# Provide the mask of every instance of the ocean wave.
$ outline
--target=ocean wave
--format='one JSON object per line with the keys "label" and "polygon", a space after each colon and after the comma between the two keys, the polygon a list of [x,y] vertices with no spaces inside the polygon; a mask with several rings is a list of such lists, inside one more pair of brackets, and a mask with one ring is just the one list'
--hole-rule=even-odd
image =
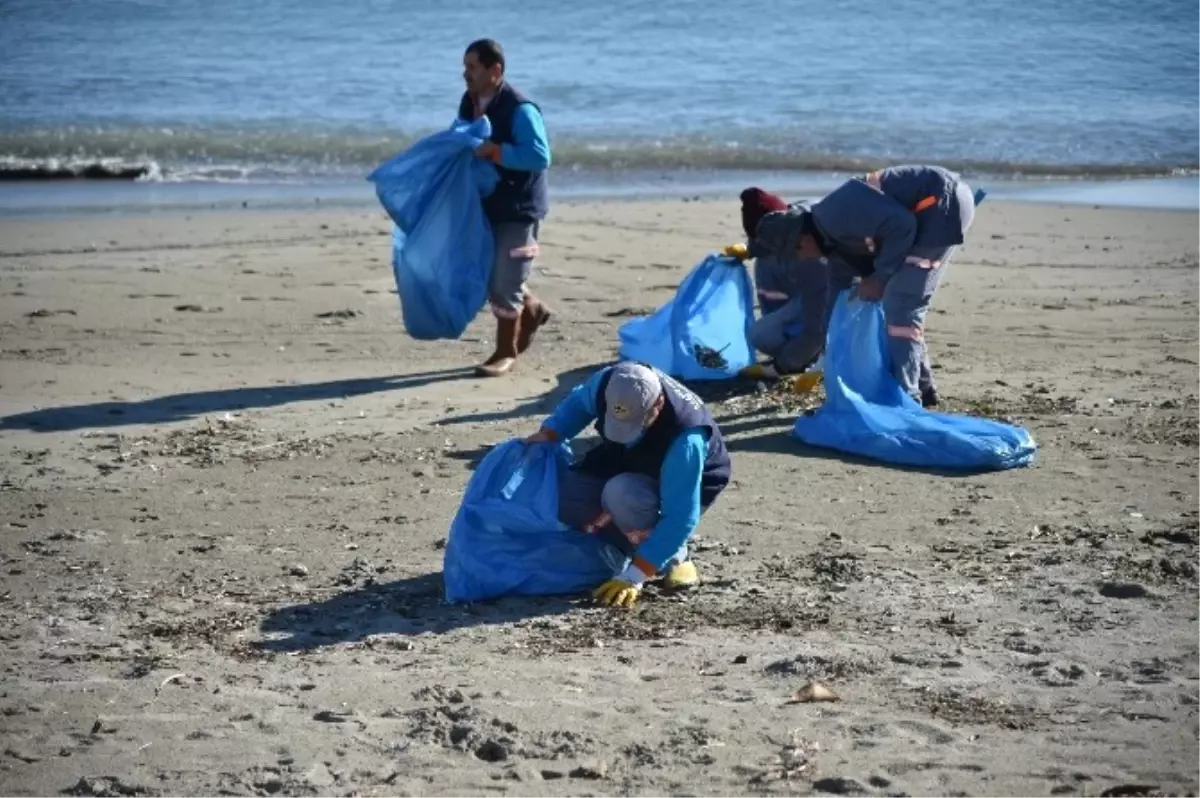
{"label": "ocean wave", "polygon": [[[0,131],[0,181],[65,179],[166,181],[279,182],[326,177],[356,177],[410,145],[418,137],[389,131],[148,127],[124,128],[70,128]],[[933,162],[964,173],[1005,178],[1099,178],[1144,177],[1195,174],[1200,168],[1196,161],[1141,163],[1025,162],[949,153],[809,152],[793,141],[763,139],[745,144],[699,137],[653,140],[642,138],[600,140],[560,135],[554,139],[554,169],[590,172],[716,171],[854,173],[896,163]]]}

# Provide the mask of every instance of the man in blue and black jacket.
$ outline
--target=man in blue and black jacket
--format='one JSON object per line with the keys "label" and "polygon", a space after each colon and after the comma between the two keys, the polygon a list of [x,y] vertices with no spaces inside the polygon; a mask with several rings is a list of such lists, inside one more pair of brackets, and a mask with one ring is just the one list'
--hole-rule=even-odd
{"label": "man in blue and black jacket", "polygon": [[505,80],[505,55],[500,45],[491,39],[482,39],[469,44],[463,59],[466,89],[459,106],[458,119],[469,122],[487,116],[492,128],[491,138],[477,149],[476,155],[494,164],[500,179],[494,192],[484,200],[484,210],[492,226],[495,242],[495,255],[489,290],[489,303],[497,321],[496,350],[476,371],[481,376],[495,377],[507,373],[527,348],[538,329],[549,320],[551,313],[526,286],[538,248],[539,227],[549,208],[546,172],[551,164],[550,146],[539,107]]}

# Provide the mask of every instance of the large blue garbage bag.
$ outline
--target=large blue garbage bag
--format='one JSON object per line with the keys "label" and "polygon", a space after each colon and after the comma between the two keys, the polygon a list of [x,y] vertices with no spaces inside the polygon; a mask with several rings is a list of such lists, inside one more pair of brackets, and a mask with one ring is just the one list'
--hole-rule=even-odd
{"label": "large blue garbage bag", "polygon": [[595,537],[569,528],[557,520],[559,502],[558,477],[569,465],[570,451],[565,445],[541,443],[531,445],[515,438],[493,448],[478,466],[468,484],[458,513],[452,524],[445,551],[443,568],[446,599],[451,602],[475,601],[506,595],[544,595],[577,593],[594,587],[612,575],[601,555],[602,543]]}
{"label": "large blue garbage bag", "polygon": [[742,264],[736,259],[712,254],[694,268],[679,287],[674,298],[651,315],[626,322],[619,330],[621,359],[642,361],[676,378],[688,380],[730,379],[754,361],[754,351],[749,338],[750,327],[753,323],[754,294],[750,278]]}
{"label": "large blue garbage bag", "polygon": [[848,289],[839,296],[832,316],[824,358],[825,404],[811,415],[801,416],[794,425],[794,435],[804,442],[896,464],[973,471],[996,470],[1031,464],[1037,447],[1029,433],[1022,428],[978,418],[929,412],[905,393],[892,375],[882,305],[855,300]]}
{"label": "large blue garbage bag", "polygon": [[499,178],[493,166],[475,157],[473,152],[492,132],[486,117],[474,122],[456,124],[451,129],[428,136],[374,170],[367,178],[375,184],[377,196],[396,226],[393,232],[393,267],[405,327],[412,337],[424,340],[459,337],[485,303],[493,259],[492,230],[483,212],[481,198],[492,193]]}

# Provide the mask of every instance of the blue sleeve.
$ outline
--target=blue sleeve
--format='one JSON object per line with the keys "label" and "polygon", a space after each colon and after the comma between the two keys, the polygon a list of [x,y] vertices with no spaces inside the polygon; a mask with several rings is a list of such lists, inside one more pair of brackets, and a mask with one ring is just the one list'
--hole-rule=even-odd
{"label": "blue sleeve", "polygon": [[501,145],[500,165],[513,170],[533,172],[548,169],[551,163],[550,147],[541,114],[535,106],[529,103],[522,103],[513,115],[512,131],[513,143]]}
{"label": "blue sleeve", "polygon": [[669,448],[661,469],[660,479],[661,517],[651,534],[639,547],[636,553],[637,558],[645,560],[659,572],[690,538],[698,525],[701,512],[701,480],[707,453],[707,429],[693,428],[678,437]]}
{"label": "blue sleeve", "polygon": [[542,425],[556,433],[560,441],[569,441],[585,429],[597,416],[597,399],[600,383],[611,366],[595,373],[583,384],[575,387]]}

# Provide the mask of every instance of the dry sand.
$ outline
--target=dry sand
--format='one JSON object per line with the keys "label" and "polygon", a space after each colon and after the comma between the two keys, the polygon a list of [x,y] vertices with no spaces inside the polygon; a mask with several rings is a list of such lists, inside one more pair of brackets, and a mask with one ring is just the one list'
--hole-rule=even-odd
{"label": "dry sand", "polygon": [[[940,292],[928,327],[942,390],[952,408],[1016,419],[1042,445],[1035,467],[967,478],[892,468],[803,448],[787,436],[799,402],[726,388],[709,393],[734,451],[734,481],[702,524],[695,555],[706,583],[688,595],[649,594],[633,614],[598,609],[581,599],[510,599],[466,607],[440,604],[441,545],[472,466],[495,442],[532,431],[567,389],[614,356],[617,327],[631,314],[658,306],[705,252],[739,237],[735,203],[675,202],[560,204],[549,222],[535,284],[559,313],[509,379],[479,382],[463,371],[490,352],[491,320],[483,314],[460,342],[416,343],[404,335],[392,282],[387,221],[379,211],[118,216],[0,223],[0,637],[0,793],[81,795],[228,794],[1114,794],[1197,793],[1197,214],[988,203]],[[789,695],[814,678],[840,693],[840,703],[787,704]]]}

